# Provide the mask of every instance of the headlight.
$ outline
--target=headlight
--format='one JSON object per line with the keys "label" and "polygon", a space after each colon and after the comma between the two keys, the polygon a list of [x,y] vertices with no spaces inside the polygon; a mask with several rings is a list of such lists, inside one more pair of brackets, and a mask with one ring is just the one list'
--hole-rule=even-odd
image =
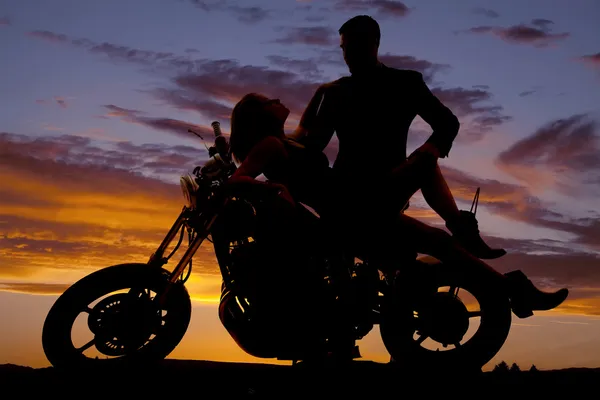
{"label": "headlight", "polygon": [[198,187],[197,183],[196,183],[194,178],[189,174],[181,177],[180,180],[180,184],[184,198],[186,203],[185,206],[192,209],[196,207],[196,195]]}

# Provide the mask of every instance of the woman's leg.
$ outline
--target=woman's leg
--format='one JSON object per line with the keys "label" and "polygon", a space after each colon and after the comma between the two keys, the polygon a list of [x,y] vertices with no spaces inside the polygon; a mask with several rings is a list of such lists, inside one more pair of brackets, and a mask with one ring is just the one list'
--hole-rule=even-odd
{"label": "woman's leg", "polygon": [[425,200],[432,209],[445,221],[449,221],[460,217],[460,213],[454,198],[450,190],[437,162],[435,164],[431,169],[431,173],[428,177],[428,179],[423,179],[421,186],[421,191]]}
{"label": "woman's leg", "polygon": [[464,265],[469,268],[476,268],[489,271],[491,277],[499,279],[504,279],[504,275],[456,244],[448,233],[441,229],[430,226],[412,217],[401,214],[397,218],[397,228],[400,235],[400,240],[406,243],[407,247],[414,249],[416,252],[433,256],[441,261]]}
{"label": "woman's leg", "polygon": [[492,249],[484,242],[480,235],[477,221],[474,214],[468,211],[459,210],[438,164],[437,159],[423,155],[409,157],[406,163],[393,170],[392,179],[400,203],[404,204],[416,191],[420,189],[428,205],[446,222],[446,226],[452,233],[454,237],[467,251],[481,259],[492,259],[500,257],[507,253],[504,249]]}
{"label": "woman's leg", "polygon": [[450,235],[440,229],[429,226],[414,218],[401,214],[397,218],[397,240],[402,241],[419,253],[428,254],[444,262],[455,263],[469,269],[476,268],[487,271],[492,279],[498,279],[500,284],[506,289],[511,299],[513,310],[518,317],[523,318],[533,315],[533,311],[553,309],[562,303],[568,295],[568,289],[562,289],[552,293],[543,292],[536,288],[530,280],[520,271],[514,271],[504,274],[497,271],[487,264],[455,244]]}

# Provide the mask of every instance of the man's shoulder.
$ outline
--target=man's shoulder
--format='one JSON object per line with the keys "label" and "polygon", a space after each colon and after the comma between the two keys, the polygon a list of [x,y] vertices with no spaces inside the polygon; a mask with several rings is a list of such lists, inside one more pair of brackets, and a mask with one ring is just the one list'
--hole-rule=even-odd
{"label": "man's shoulder", "polygon": [[345,86],[351,82],[351,78],[348,76],[343,76],[343,77],[324,83],[319,86],[318,90],[320,90],[325,91],[334,89]]}
{"label": "man's shoulder", "polygon": [[[398,80],[416,82],[424,82],[424,76],[422,72],[415,70],[392,67],[382,64],[381,66],[383,74],[394,80]],[[353,80],[351,76],[344,76],[334,80],[324,83],[319,86],[320,90],[332,89],[338,87],[344,87],[351,84]]]}
{"label": "man's shoulder", "polygon": [[[420,71],[408,69],[403,69],[387,66],[382,64],[383,73],[388,77],[386,78],[396,82],[402,82],[402,84],[411,83],[418,84],[424,82],[424,76]],[[316,92],[321,94],[326,93],[333,93],[340,89],[346,88],[352,85],[353,80],[351,76],[341,76],[343,77],[323,83],[318,86]]]}
{"label": "man's shoulder", "polygon": [[384,72],[397,79],[407,80],[409,81],[420,82],[424,80],[424,76],[420,71],[409,69],[404,69],[387,66],[384,65]]}
{"label": "man's shoulder", "polygon": [[350,87],[350,81],[351,83],[350,77],[343,77],[338,79],[323,83],[318,86],[315,92],[315,97],[320,97],[326,95],[331,95],[335,97],[341,95],[344,91],[346,89]]}

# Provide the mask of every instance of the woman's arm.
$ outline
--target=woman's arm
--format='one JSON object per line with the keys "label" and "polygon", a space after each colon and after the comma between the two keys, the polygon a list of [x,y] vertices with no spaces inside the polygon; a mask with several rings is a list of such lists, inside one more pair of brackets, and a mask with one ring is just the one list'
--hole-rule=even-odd
{"label": "woman's arm", "polygon": [[285,199],[293,204],[294,201],[286,187],[282,184],[262,181],[255,179],[265,172],[268,166],[275,165],[284,161],[287,157],[287,153],[283,144],[277,137],[267,137],[254,146],[247,156],[228,181],[228,184],[246,184],[266,187],[272,189]]}

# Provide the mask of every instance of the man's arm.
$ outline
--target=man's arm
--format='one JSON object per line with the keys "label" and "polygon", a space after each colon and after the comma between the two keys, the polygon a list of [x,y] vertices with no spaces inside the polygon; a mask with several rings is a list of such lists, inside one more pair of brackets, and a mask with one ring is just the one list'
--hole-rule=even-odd
{"label": "man's arm", "polygon": [[329,143],[335,131],[333,123],[333,99],[331,93],[326,93],[326,86],[322,84],[315,92],[305,109],[300,120],[299,125],[296,129],[289,137],[301,143],[307,147],[322,152]]}
{"label": "man's arm", "polygon": [[434,145],[439,149],[441,158],[447,157],[460,128],[460,124],[458,119],[449,108],[444,105],[430,90],[424,81],[422,74],[416,72],[418,75],[415,80],[417,114],[427,123],[431,126],[433,132],[426,142]]}

